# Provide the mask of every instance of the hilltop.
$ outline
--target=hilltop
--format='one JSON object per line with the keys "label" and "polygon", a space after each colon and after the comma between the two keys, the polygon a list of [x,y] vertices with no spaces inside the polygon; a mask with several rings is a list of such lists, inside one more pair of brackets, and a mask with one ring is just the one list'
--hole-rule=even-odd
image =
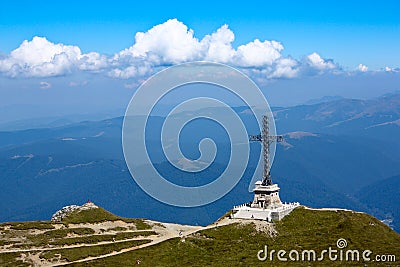
{"label": "hilltop", "polygon": [[[216,222],[205,227],[164,223],[141,219],[128,219],[117,216],[99,207],[87,209],[79,209],[72,211],[59,222],[45,221],[5,223],[0,225],[0,266],[28,266],[36,264],[43,266],[71,264],[77,266],[132,266],[139,260],[142,266],[257,266],[271,263],[270,258],[261,263],[256,254],[267,245],[268,251],[275,250],[296,251],[315,250],[318,258],[321,251],[330,247],[337,249],[337,239],[344,239],[347,245],[342,251],[351,250],[372,250],[371,259],[378,255],[394,255],[398,261],[389,263],[395,265],[400,263],[400,235],[375,218],[367,214],[346,210],[297,208],[281,221],[272,223],[253,220],[234,220],[229,218],[229,212]],[[330,261],[327,255],[322,263],[331,265],[370,264],[375,266],[377,262],[366,262],[362,260],[354,262]],[[288,262],[282,262],[277,259],[275,254],[272,261],[274,265],[287,266]],[[288,260],[293,265],[315,264],[311,262],[295,262]]]}

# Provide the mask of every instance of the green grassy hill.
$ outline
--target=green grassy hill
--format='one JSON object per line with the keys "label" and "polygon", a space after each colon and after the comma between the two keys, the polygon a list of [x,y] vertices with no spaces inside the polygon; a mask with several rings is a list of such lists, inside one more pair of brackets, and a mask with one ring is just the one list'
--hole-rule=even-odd
{"label": "green grassy hill", "polygon": [[[150,242],[149,237],[157,235],[150,225],[141,219],[132,219],[120,217],[109,212],[99,207],[83,210],[76,210],[72,212],[60,222],[44,221],[20,222],[12,222],[0,224],[0,266],[32,266],[62,262],[69,262],[86,258],[90,256],[97,256],[141,245]],[[37,262],[30,255],[36,256]]]}
{"label": "green grassy hill", "polygon": [[[368,249],[372,251],[371,261],[375,255],[382,254],[396,255],[397,261],[384,264],[382,266],[395,266],[400,264],[400,235],[375,218],[367,214],[348,211],[332,211],[310,210],[299,208],[279,222],[275,223],[277,235],[272,237],[265,233],[257,232],[254,224],[244,224],[237,223],[202,231],[183,240],[179,238],[172,239],[157,245],[108,258],[91,261],[90,266],[131,266],[138,258],[141,262],[141,266],[264,266],[271,265],[271,260],[261,261],[257,258],[257,253],[267,245],[269,250],[296,250],[300,252],[307,249],[319,252],[330,247],[338,250],[336,242],[340,238],[344,238],[347,242],[347,247],[342,251],[357,249],[361,252]],[[280,265],[285,266],[289,265],[308,266],[334,265],[338,266],[351,265],[361,266],[365,264],[372,266],[379,265],[376,261],[364,262],[361,258],[360,262],[332,261],[326,256],[324,261],[305,261],[293,262],[288,257],[288,262],[282,262],[277,259],[275,254],[272,261],[273,265]],[[88,266],[82,263],[75,266]]]}
{"label": "green grassy hill", "polygon": [[108,211],[100,207],[99,208],[86,210],[72,212],[72,213],[61,222],[64,224],[68,224],[91,223],[96,223],[108,221],[122,221],[128,223],[134,223],[138,230],[150,229],[149,225],[145,224],[142,219],[137,219],[125,218],[115,215]]}
{"label": "green grassy hill", "polygon": [[[286,266],[320,266],[324,265],[339,266],[398,266],[400,262],[400,235],[375,218],[367,214],[341,210],[333,211],[298,208],[280,222],[271,223],[256,221],[241,221],[225,219],[207,229],[198,227],[191,232],[185,232],[182,238],[165,231],[165,241],[146,247],[137,247],[153,241],[163,235],[162,229],[170,227],[168,224],[152,223],[138,219],[124,219],[99,208],[72,213],[61,223],[56,224],[49,222],[7,223],[0,225],[0,266],[28,266],[33,264],[25,254],[32,253],[37,255],[40,261],[50,263],[74,262],[69,266],[133,266],[140,260],[140,266]],[[321,257],[321,251],[330,249],[336,250],[337,260],[332,262],[326,252],[322,261],[317,260]],[[267,247],[269,257],[263,261],[258,260],[257,253]],[[370,249],[369,262],[362,259],[362,252]],[[339,249],[336,242],[340,239],[346,240],[347,246]],[[120,254],[97,259],[88,258],[114,253],[120,251]],[[285,255],[279,254],[288,261],[280,261],[277,255],[279,250],[287,251]],[[360,259],[351,261],[351,254],[358,250]],[[386,262],[376,262],[377,255],[386,257]],[[22,248],[28,251],[10,252],[10,249],[20,249]],[[296,257],[296,251],[299,255],[298,262],[290,259]],[[346,254],[350,250],[350,259],[346,262]],[[99,225],[106,225],[103,230],[99,231]],[[311,250],[316,251],[315,262]],[[274,250],[272,260],[269,253]],[[62,247],[76,245],[81,247]],[[181,226],[174,226],[174,230]],[[391,255],[395,255],[395,262]],[[112,224],[118,223],[118,227]],[[260,256],[265,254],[261,251]]]}

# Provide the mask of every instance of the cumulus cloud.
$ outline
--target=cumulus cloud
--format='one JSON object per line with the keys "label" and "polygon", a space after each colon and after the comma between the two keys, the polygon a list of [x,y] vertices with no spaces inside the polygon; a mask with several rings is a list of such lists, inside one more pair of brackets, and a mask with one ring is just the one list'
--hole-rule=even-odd
{"label": "cumulus cloud", "polygon": [[248,43],[240,45],[236,48],[232,45],[235,39],[235,35],[228,25],[223,25],[214,32],[199,39],[194,35],[194,31],[184,24],[176,19],[171,19],[163,23],[155,26],[145,32],[136,32],[133,45],[111,56],[107,56],[96,52],[82,53],[79,47],[70,45],[58,44],[53,43],[42,37],[35,37],[30,41],[25,41],[16,49],[9,54],[0,59],[0,72],[12,77],[20,76],[37,77],[44,77],[68,74],[74,71],[102,72],[111,77],[124,79],[133,78],[141,79],[152,74],[156,71],[172,64],[203,60],[224,63],[240,68],[250,74],[255,75],[263,79],[292,78],[305,73],[304,69],[312,70],[317,73],[334,70],[339,67],[331,60],[323,59],[318,53],[309,54],[305,59],[299,61],[283,55],[284,46],[279,42],[272,40],[262,40],[256,39]]}
{"label": "cumulus cloud", "polygon": [[114,59],[128,58],[128,62],[134,62],[141,58],[149,61],[155,64],[173,64],[196,60],[208,60],[226,63],[231,63],[237,66],[248,67],[258,67],[266,65],[272,65],[274,61],[280,58],[283,47],[281,43],[274,41],[261,41],[257,39],[247,44],[239,46],[236,51],[232,46],[234,39],[234,34],[228,27],[228,25],[224,25],[210,35],[206,35],[201,41],[194,37],[194,31],[174,18],[164,23],[156,26],[146,32],[138,32],[135,37],[135,44],[119,53]]}
{"label": "cumulus cloud", "polygon": [[[108,72],[111,77],[128,78],[139,76],[145,74],[154,66],[165,64],[174,64],[197,60],[205,60],[229,64],[236,67],[251,68],[264,68],[263,72],[268,77],[274,78],[285,77],[294,77],[298,72],[295,67],[297,64],[296,60],[282,57],[281,52],[284,48],[282,44],[276,41],[261,41],[258,39],[240,46],[236,50],[232,45],[235,37],[233,32],[229,29],[228,25],[224,25],[211,34],[206,36],[200,40],[194,36],[194,31],[182,23],[175,19],[171,19],[162,24],[155,26],[146,32],[138,32],[135,37],[135,43],[130,47],[120,52],[113,57],[113,64],[119,66]],[[148,65],[141,66],[145,61]]]}
{"label": "cumulus cloud", "polygon": [[298,62],[290,58],[282,58],[278,60],[276,65],[272,72],[268,75],[268,78],[293,78],[297,76],[300,70],[300,66],[299,66]]}
{"label": "cumulus cloud", "polygon": [[399,68],[394,68],[387,66],[384,68],[385,73],[386,72],[399,72],[400,70]]}
{"label": "cumulus cloud", "polygon": [[232,42],[234,41],[234,34],[228,27],[226,24],[221,27],[215,32],[210,35],[206,35],[201,42],[202,48],[205,52],[204,59],[207,60],[214,61],[222,63],[226,63],[230,62],[235,55],[235,51],[232,46]]}
{"label": "cumulus cloud", "polygon": [[104,63],[99,63],[106,58],[94,52],[87,54],[82,54],[80,48],[75,46],[60,44],[55,44],[49,41],[45,38],[36,36],[31,41],[25,40],[17,49],[13,50],[10,54],[0,61],[0,71],[5,73],[10,76],[14,77],[19,75],[31,77],[44,77],[62,75],[71,72],[75,67],[83,70],[94,70],[104,66]]}
{"label": "cumulus cloud", "polygon": [[154,66],[159,66],[163,64],[173,64],[182,63],[195,60],[205,60],[229,64],[235,67],[246,68],[248,73],[257,75],[263,78],[271,79],[278,78],[292,78],[297,76],[305,68],[314,70],[319,73],[339,68],[332,60],[323,59],[319,54],[314,53],[306,57],[305,61],[298,61],[289,57],[284,57],[282,54],[284,47],[281,43],[273,40],[266,40],[262,41],[257,39],[246,44],[241,45],[235,49],[232,45],[236,35],[229,29],[228,25],[224,25],[211,34],[205,36],[200,40],[194,36],[194,31],[182,23],[175,19],[171,19],[162,24],[155,26],[146,32],[138,32],[135,37],[135,43],[130,47],[120,52],[113,57],[113,65],[118,66],[107,73],[112,77],[125,78],[129,78],[141,76],[148,74],[153,70]]}
{"label": "cumulus cloud", "polygon": [[266,41],[262,42],[257,39],[256,40],[245,45],[239,46],[236,52],[236,56],[238,60],[238,65],[248,67],[258,67],[267,65],[271,65],[277,60],[281,57],[281,50],[283,50],[283,46],[279,42],[273,41]]}
{"label": "cumulus cloud", "polygon": [[194,34],[193,30],[189,29],[186,25],[176,19],[170,19],[164,23],[155,26],[146,32],[138,32],[135,36],[135,44],[132,46],[120,52],[117,56],[117,58],[123,57],[127,57],[147,59],[157,64],[171,64],[194,60],[198,58],[201,50],[201,46],[198,40],[193,36]]}
{"label": "cumulus cloud", "polygon": [[89,52],[91,53],[80,55],[79,60],[78,68],[82,70],[97,71],[106,68],[108,65],[108,61],[107,57],[96,52]]}
{"label": "cumulus cloud", "polygon": [[368,67],[366,65],[360,64],[359,64],[357,68],[359,71],[364,72],[368,71]]}
{"label": "cumulus cloud", "polygon": [[126,79],[134,77],[140,77],[148,75],[151,75],[154,71],[154,69],[148,64],[144,64],[140,63],[137,65],[131,65],[127,67],[123,68],[115,68],[109,71],[108,75],[115,78],[119,78]]}
{"label": "cumulus cloud", "polygon": [[306,61],[309,66],[316,69],[321,71],[324,70],[329,70],[337,68],[336,64],[334,64],[332,60],[328,60],[324,59],[318,54],[314,52],[306,57]]}

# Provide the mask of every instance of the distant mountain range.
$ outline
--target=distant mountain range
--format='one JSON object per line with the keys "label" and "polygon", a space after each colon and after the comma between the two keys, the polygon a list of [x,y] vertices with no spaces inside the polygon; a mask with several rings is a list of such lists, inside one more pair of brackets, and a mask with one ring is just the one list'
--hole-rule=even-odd
{"label": "distant mountain range", "polygon": [[[90,199],[109,210],[126,217],[145,217],[154,220],[206,225],[214,221],[234,205],[250,201],[253,195],[247,191],[260,145],[253,142],[251,154],[252,159],[247,171],[236,187],[227,195],[214,203],[198,208],[177,208],[160,203],[143,192],[130,176],[123,158],[121,140],[122,117],[98,121],[87,121],[54,127],[50,125],[46,128],[0,132],[0,221],[48,219],[60,206],[82,202]],[[272,170],[273,178],[281,188],[281,200],[286,201],[298,201],[302,204],[317,207],[338,207],[370,212],[400,232],[400,201],[396,201],[400,170],[400,94],[393,94],[370,100],[338,99],[319,102],[315,104],[273,109],[278,133],[285,135],[285,142],[278,145],[275,161]],[[198,154],[197,143],[203,135],[197,131],[190,128],[182,142],[188,155],[194,157]],[[192,177],[197,181],[218,175],[225,165],[228,155],[224,152],[211,169]],[[170,166],[154,151],[158,170],[171,173]],[[163,118],[154,116],[154,136],[150,136],[151,143],[155,140]],[[218,146],[223,148],[226,142],[216,128],[213,132]],[[173,179],[186,179],[181,172],[172,171]],[[251,121],[250,115],[240,111],[241,118],[245,121]],[[249,132],[254,133],[255,128],[251,126]]]}
{"label": "distant mountain range", "polygon": [[312,99],[309,100],[304,103],[306,105],[312,105],[327,102],[338,100],[340,100],[344,99],[343,97],[339,96],[323,96],[325,97]]}

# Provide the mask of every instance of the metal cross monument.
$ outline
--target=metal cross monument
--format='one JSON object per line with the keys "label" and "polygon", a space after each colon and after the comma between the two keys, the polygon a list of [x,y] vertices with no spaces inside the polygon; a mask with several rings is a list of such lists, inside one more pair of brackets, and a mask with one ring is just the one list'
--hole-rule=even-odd
{"label": "metal cross monument", "polygon": [[264,163],[263,170],[263,176],[262,185],[273,185],[270,173],[271,166],[270,155],[270,144],[273,142],[277,142],[277,143],[285,141],[282,135],[278,135],[274,136],[269,135],[269,123],[268,116],[263,116],[263,125],[262,134],[256,135],[250,135],[249,137],[249,141],[255,141],[262,142],[263,156]]}

